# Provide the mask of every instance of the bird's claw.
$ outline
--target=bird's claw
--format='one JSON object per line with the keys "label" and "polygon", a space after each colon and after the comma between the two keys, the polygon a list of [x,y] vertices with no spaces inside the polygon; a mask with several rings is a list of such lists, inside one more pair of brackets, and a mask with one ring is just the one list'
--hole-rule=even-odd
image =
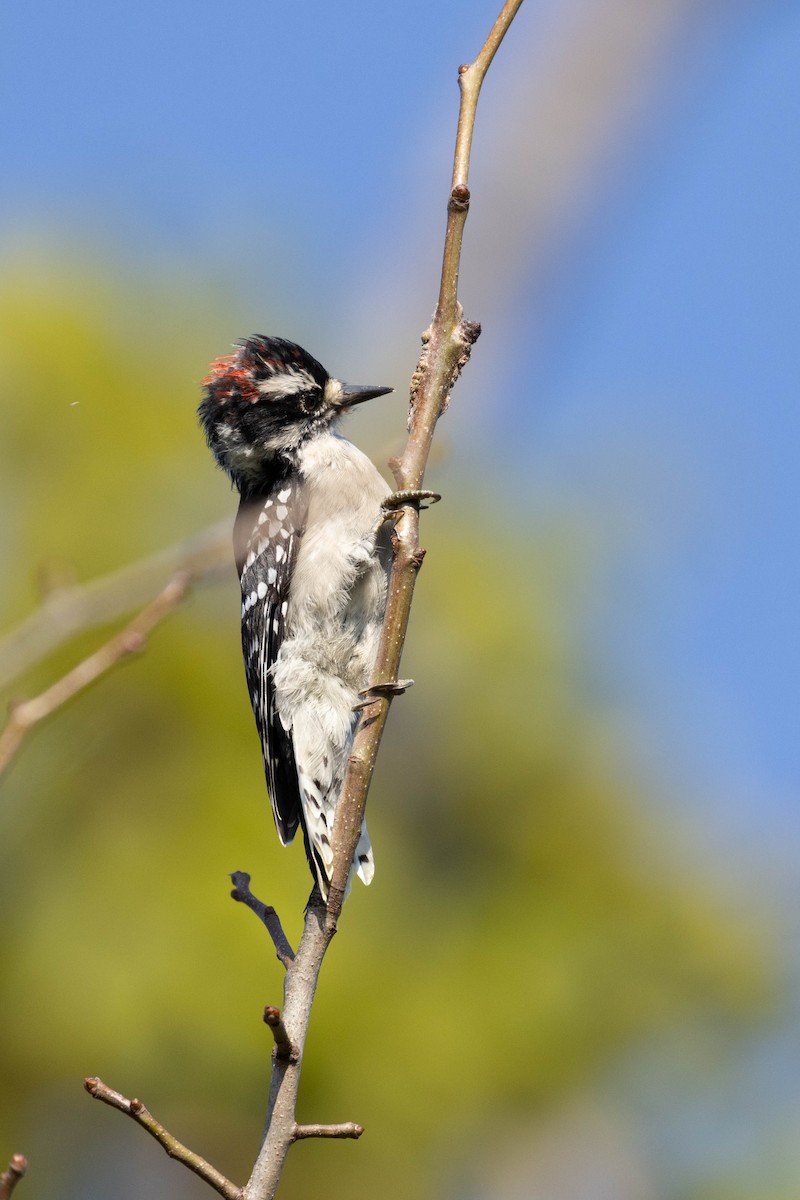
{"label": "bird's claw", "polygon": [[[418,509],[422,510],[440,501],[441,495],[433,491],[422,489],[407,489],[396,491],[385,497],[380,505],[387,516],[393,515],[399,511],[405,506],[409,505]],[[427,505],[421,502],[428,501]]]}
{"label": "bird's claw", "polygon": [[402,694],[413,685],[414,680],[409,679],[375,683],[359,691],[358,695],[363,698],[359,703],[353,706],[353,711],[358,712],[371,705],[374,701],[382,696],[393,696]]}
{"label": "bird's claw", "polygon": [[[390,521],[397,521],[403,514],[404,506],[411,506],[420,511],[436,503],[441,500],[441,495],[432,491],[421,489],[408,489],[392,492],[381,501],[381,513],[373,531],[373,535],[377,538],[383,526]],[[427,505],[421,502],[428,501]]]}

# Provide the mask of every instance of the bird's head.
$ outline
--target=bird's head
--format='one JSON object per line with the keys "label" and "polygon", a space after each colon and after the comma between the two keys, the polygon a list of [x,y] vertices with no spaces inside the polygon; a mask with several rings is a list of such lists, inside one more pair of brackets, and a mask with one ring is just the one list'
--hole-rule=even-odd
{"label": "bird's head", "polygon": [[392,388],[350,385],[331,378],[325,368],[298,345],[280,338],[255,335],[240,344],[234,352],[215,361],[203,383],[204,397],[199,407],[199,417],[213,454],[240,490],[248,489],[263,475],[273,469],[277,457],[291,455],[303,442],[328,428],[346,410],[362,401],[391,392]]}

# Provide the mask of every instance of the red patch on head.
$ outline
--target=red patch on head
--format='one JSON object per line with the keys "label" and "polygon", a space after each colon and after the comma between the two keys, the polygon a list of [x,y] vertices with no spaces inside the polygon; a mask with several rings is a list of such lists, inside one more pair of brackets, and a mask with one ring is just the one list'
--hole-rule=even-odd
{"label": "red patch on head", "polygon": [[201,386],[210,387],[223,381],[231,383],[227,391],[218,391],[217,395],[221,399],[229,397],[237,392],[244,399],[251,399],[257,396],[257,391],[253,384],[248,369],[241,365],[239,352],[219,357],[211,363],[209,372],[202,382]]}

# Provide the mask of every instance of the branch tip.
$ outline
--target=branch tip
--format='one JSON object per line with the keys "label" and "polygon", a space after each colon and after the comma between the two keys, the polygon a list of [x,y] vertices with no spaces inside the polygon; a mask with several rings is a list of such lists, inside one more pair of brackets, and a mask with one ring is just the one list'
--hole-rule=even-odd
{"label": "branch tip", "polygon": [[26,1173],[28,1165],[28,1159],[23,1154],[15,1154],[10,1158],[8,1168],[0,1176],[0,1200],[8,1200],[18,1183]]}
{"label": "branch tip", "polygon": [[258,899],[250,890],[250,874],[243,871],[230,872],[230,878],[234,886],[229,895],[236,901],[246,904],[263,923],[271,938],[278,958],[287,969],[294,960],[294,952],[284,932],[276,910]]}
{"label": "branch tip", "polygon": [[130,1115],[130,1101],[118,1092],[105,1085],[99,1077],[89,1077],[84,1080],[84,1087],[90,1095],[101,1100],[106,1104]]}
{"label": "branch tip", "polygon": [[264,1022],[270,1027],[275,1045],[275,1057],[292,1062],[298,1062],[300,1056],[287,1031],[279,1009],[273,1006],[266,1006],[263,1015]]}
{"label": "branch tip", "polygon": [[364,1132],[364,1127],[354,1122],[337,1124],[313,1124],[295,1125],[292,1136],[293,1141],[305,1140],[312,1138],[344,1139],[358,1140]]}
{"label": "branch tip", "polygon": [[249,873],[242,871],[235,871],[228,874],[233,886],[231,893],[231,897],[237,901],[246,902],[246,892],[248,894],[251,877]]}
{"label": "branch tip", "polygon": [[[84,1086],[88,1092],[108,1105],[127,1114],[151,1135],[162,1147],[168,1156],[180,1162],[203,1180],[227,1200],[243,1200],[243,1191],[214,1167],[200,1156],[181,1143],[159,1122],[138,1098],[129,1099],[108,1086],[99,1077],[89,1077],[84,1080]],[[0,1200],[4,1200],[4,1193],[0,1190]]]}

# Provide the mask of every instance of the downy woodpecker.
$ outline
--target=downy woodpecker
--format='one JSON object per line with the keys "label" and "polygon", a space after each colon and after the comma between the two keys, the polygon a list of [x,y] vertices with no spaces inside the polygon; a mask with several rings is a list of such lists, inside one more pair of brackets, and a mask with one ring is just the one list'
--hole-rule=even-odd
{"label": "downy woodpecker", "polygon": [[[300,346],[279,338],[255,335],[212,365],[198,413],[212,452],[242,496],[234,528],[234,547],[242,594],[242,640],[247,682],[262,746],[269,795],[280,841],[286,845],[301,826],[313,875],[326,899],[332,866],[332,837],[336,805],[353,739],[359,693],[370,685],[385,606],[391,537],[380,516],[390,488],[367,457],[332,428],[351,406],[390,392],[392,388],[348,385],[335,379]],[[351,868],[369,885],[374,873],[372,849],[365,823]]]}

